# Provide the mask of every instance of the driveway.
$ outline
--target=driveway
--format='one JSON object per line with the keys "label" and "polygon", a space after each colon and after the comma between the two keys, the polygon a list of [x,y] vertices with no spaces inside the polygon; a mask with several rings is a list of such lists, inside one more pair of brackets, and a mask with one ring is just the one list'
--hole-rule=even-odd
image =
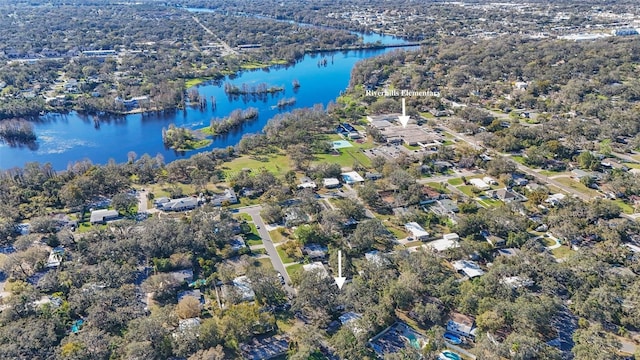
{"label": "driveway", "polygon": [[291,280],[282,261],[279,256],[264,222],[260,216],[260,212],[262,208],[259,204],[255,206],[244,207],[238,209],[239,213],[245,213],[249,215],[256,226],[258,233],[262,240],[265,248],[275,270],[281,273],[284,278],[286,283],[284,287],[289,294],[294,295],[296,290],[290,286]]}

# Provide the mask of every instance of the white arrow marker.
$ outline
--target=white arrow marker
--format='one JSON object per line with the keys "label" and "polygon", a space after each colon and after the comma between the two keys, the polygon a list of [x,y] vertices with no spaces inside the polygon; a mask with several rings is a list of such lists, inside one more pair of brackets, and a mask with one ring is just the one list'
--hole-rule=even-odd
{"label": "white arrow marker", "polygon": [[402,98],[402,115],[397,118],[405,129],[410,119],[410,116],[407,116],[406,113],[406,105],[405,98]]}
{"label": "white arrow marker", "polygon": [[337,285],[340,290],[344,284],[346,280],[346,278],[342,276],[342,255],[341,250],[338,250],[338,277],[334,278]]}

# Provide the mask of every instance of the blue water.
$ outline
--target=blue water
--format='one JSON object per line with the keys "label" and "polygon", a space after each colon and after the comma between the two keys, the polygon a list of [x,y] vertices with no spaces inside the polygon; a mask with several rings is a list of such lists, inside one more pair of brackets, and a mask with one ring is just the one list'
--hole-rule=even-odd
{"label": "blue water", "polygon": [[[204,110],[191,108],[173,113],[144,115],[138,114],[102,119],[75,113],[65,114],[48,114],[33,123],[38,140],[35,148],[13,147],[0,143],[0,170],[23,165],[27,162],[51,163],[55,169],[62,170],[75,161],[86,159],[98,164],[105,164],[112,158],[117,162],[126,162],[128,152],[133,151],[139,156],[145,153],[154,156],[161,154],[167,162],[203,151],[236,145],[244,134],[260,132],[268,120],[280,112],[302,107],[309,107],[319,103],[325,106],[336,98],[348,85],[351,70],[357,61],[396,49],[378,49],[316,54],[309,54],[293,66],[243,72],[236,77],[223,80],[239,85],[243,83],[255,84],[264,82],[270,85],[280,85],[285,87],[285,92],[268,96],[267,100],[228,99],[221,84],[206,84],[197,88],[208,101],[212,95],[216,98],[217,106],[214,111],[211,106]],[[208,126],[210,119],[224,117],[234,110],[249,107],[259,108],[259,117],[223,136],[215,137],[212,145],[206,148],[184,153],[165,148],[162,141],[162,129],[172,124],[194,128]],[[279,111],[276,106],[279,99],[295,97],[298,101],[292,106]],[[380,42],[394,44],[399,40],[390,36],[376,35]],[[295,92],[292,85],[294,79],[298,80],[301,86]],[[327,57],[327,66],[318,67],[318,61]]]}

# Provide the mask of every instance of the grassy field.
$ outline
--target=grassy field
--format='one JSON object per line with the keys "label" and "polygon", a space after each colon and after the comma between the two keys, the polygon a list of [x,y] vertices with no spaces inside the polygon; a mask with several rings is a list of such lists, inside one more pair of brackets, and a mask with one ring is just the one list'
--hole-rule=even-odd
{"label": "grassy field", "polygon": [[625,214],[633,214],[634,212],[634,210],[632,206],[624,202],[623,200],[618,199],[612,201],[617,204],[622,210]]}
{"label": "grassy field", "polygon": [[580,192],[591,196],[595,196],[598,195],[598,192],[592,189],[588,188],[583,184],[570,178],[563,177],[554,179],[556,181],[560,183],[576,190]]}
{"label": "grassy field", "polygon": [[314,164],[325,162],[334,163],[338,164],[342,167],[349,168],[353,167],[354,163],[358,163],[365,167],[370,167],[371,163],[368,157],[355,148],[342,148],[344,149],[339,149],[340,155],[325,154],[321,154],[315,155]]}
{"label": "grassy field", "polygon": [[461,186],[457,186],[457,190],[458,189],[464,193],[466,195],[472,198],[476,197],[477,195],[473,193],[472,189],[475,188],[471,185],[463,185]]}
{"label": "grassy field", "polygon": [[252,219],[250,215],[245,213],[237,213],[233,215],[233,217],[241,221],[253,222],[252,221]]}
{"label": "grassy field", "polygon": [[241,65],[241,68],[247,70],[252,70],[264,68],[274,65],[286,65],[288,61],[284,60],[273,60],[268,63],[264,63],[255,61],[251,62],[247,62]]}
{"label": "grassy field", "polygon": [[272,269],[273,267],[273,266],[270,259],[268,258],[258,258],[260,259],[255,259],[253,262],[254,266],[268,268]]}
{"label": "grassy field", "polygon": [[455,179],[450,179],[447,181],[450,185],[457,186],[461,185],[463,184],[463,180],[460,178],[453,178]]}
{"label": "grassy field", "polygon": [[[553,176],[559,175],[563,174],[563,172],[559,172],[547,170],[542,170],[538,172],[540,174],[548,177]],[[568,174],[567,172],[566,174]]]}
{"label": "grassy field", "polygon": [[228,179],[244,169],[251,169],[254,173],[264,169],[273,173],[277,176],[282,176],[290,170],[290,166],[288,157],[284,155],[267,155],[263,156],[242,156],[224,164],[222,168],[224,170],[226,178]]}
{"label": "grassy field", "polygon": [[388,224],[386,224],[387,229],[398,239],[402,239],[408,237],[409,234],[402,229],[394,225]]}
{"label": "grassy field", "polygon": [[489,198],[484,198],[480,200],[477,200],[477,202],[483,206],[488,207],[486,208],[497,207],[499,206],[503,203],[500,201],[495,199]]}
{"label": "grassy field", "polygon": [[510,158],[517,162],[524,165],[525,164],[525,160],[523,156],[515,155],[514,155]]}
{"label": "grassy field", "polygon": [[553,239],[545,237],[541,238],[541,240],[546,247],[547,245],[547,247],[555,245],[557,243]]}
{"label": "grassy field", "polygon": [[551,251],[554,256],[555,257],[559,259],[561,258],[565,258],[569,256],[575,252],[572,250],[567,246],[564,245],[560,247],[552,250]]}
{"label": "grassy field", "polygon": [[258,245],[262,244],[263,242],[261,238],[258,233],[256,226],[254,223],[249,223],[250,229],[251,227],[251,231],[250,233],[246,235],[246,239],[249,246]]}
{"label": "grassy field", "polygon": [[275,230],[269,231],[270,236],[273,242],[276,243],[280,243],[285,241],[288,239],[282,234],[281,234],[279,229],[277,229]]}
{"label": "grassy field", "polygon": [[632,168],[639,169],[640,169],[640,164],[634,163],[630,163],[626,162],[622,164],[626,165],[629,168],[634,169]]}
{"label": "grassy field", "polygon": [[294,274],[300,271],[304,271],[302,269],[303,264],[294,264],[287,267],[286,268],[287,272],[291,278]]}
{"label": "grassy field", "polygon": [[276,247],[278,254],[280,257],[283,263],[289,263],[296,262],[296,260],[292,258],[291,258],[286,254],[284,250],[281,249],[281,247]]}

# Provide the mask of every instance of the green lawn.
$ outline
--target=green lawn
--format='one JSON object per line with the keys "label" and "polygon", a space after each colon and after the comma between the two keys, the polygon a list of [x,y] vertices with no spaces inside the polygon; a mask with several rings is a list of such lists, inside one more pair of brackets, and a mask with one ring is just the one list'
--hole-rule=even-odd
{"label": "green lawn", "polygon": [[557,258],[565,258],[569,256],[575,252],[572,250],[567,246],[561,246],[561,247],[551,250],[552,254]]}
{"label": "green lawn", "polygon": [[457,186],[461,185],[463,184],[463,180],[460,178],[455,178],[447,181],[450,185]]}
{"label": "green lawn", "polygon": [[284,235],[280,233],[280,230],[279,229],[268,231],[273,242],[274,243],[280,243],[286,241],[286,239]]}
{"label": "green lawn", "polygon": [[588,188],[583,184],[571,178],[567,178],[564,177],[560,178],[556,178],[555,181],[574,189],[580,192],[591,196],[595,196],[598,195],[598,192],[592,189]]}
{"label": "green lawn", "polygon": [[617,204],[622,210],[625,214],[633,214],[634,212],[634,210],[632,206],[626,203],[622,200],[621,199],[613,200],[613,202]]}
{"label": "green lawn", "polygon": [[420,246],[424,244],[422,241],[413,241],[405,244],[403,245],[407,248]]}
{"label": "green lawn", "polygon": [[522,156],[516,155],[514,155],[510,158],[517,162],[524,165],[525,163],[525,158]]}
{"label": "green lawn", "polygon": [[251,169],[254,173],[264,169],[273,173],[277,176],[282,176],[290,170],[290,166],[288,157],[284,155],[264,155],[256,156],[250,155],[252,156],[242,156],[231,161],[224,163],[222,169],[224,170],[226,178],[228,179],[244,169]]}
{"label": "green lawn", "polygon": [[314,164],[323,163],[338,163],[341,167],[350,168],[357,162],[366,167],[370,167],[371,163],[368,157],[355,148],[342,148],[344,149],[339,149],[340,155],[326,154],[319,154],[315,155],[315,159]]}
{"label": "green lawn", "polygon": [[562,174],[562,172],[559,172],[547,170],[542,170],[537,173],[540,173],[541,175],[548,176],[546,177],[554,176]]}
{"label": "green lawn", "polygon": [[421,148],[421,146],[412,146],[405,143],[403,143],[403,146],[408,149],[412,151],[416,150],[420,150]]}
{"label": "green lawn", "polygon": [[287,255],[284,250],[281,249],[281,247],[276,247],[278,254],[280,257],[283,263],[289,263],[296,262],[296,260],[287,256]]}
{"label": "green lawn", "polygon": [[629,169],[630,168],[640,169],[640,164],[634,163],[630,163],[626,162],[622,164],[626,165]]}
{"label": "green lawn", "polygon": [[254,266],[259,267],[269,268],[273,268],[273,266],[270,259],[268,258],[261,258],[257,259],[254,259],[253,264]]}
{"label": "green lawn", "polygon": [[294,274],[298,272],[303,271],[302,266],[304,265],[300,264],[292,264],[294,265],[287,266],[286,269],[290,277],[293,276],[294,276]]}
{"label": "green lawn", "polygon": [[408,235],[409,234],[395,226],[391,226],[390,225],[386,226],[389,231],[390,232],[398,239],[406,238]]}
{"label": "green lawn", "polygon": [[262,244],[263,242],[261,238],[258,233],[256,226],[254,223],[249,223],[250,229],[251,227],[251,231],[250,233],[245,235],[246,241],[249,246],[258,245]]}
{"label": "green lawn", "polygon": [[253,221],[250,215],[245,213],[237,213],[233,215],[233,217],[241,221],[253,222],[251,221]]}
{"label": "green lawn", "polygon": [[472,198],[476,197],[477,195],[473,193],[472,189],[475,187],[472,185],[463,185],[461,186],[457,186],[457,190],[458,189],[464,193],[466,195]]}
{"label": "green lawn", "polygon": [[78,232],[80,233],[84,233],[89,231],[93,229],[103,229],[103,230],[107,228],[107,226],[106,224],[96,225],[92,225],[88,222],[81,222],[83,223],[79,223]]}
{"label": "green lawn", "polygon": [[478,203],[484,206],[489,208],[492,207],[497,207],[501,205],[503,203],[500,201],[495,199],[489,198],[484,198],[486,199],[477,200]]}
{"label": "green lawn", "polygon": [[541,240],[546,247],[547,245],[547,247],[555,245],[556,243],[553,239],[546,237],[541,238]]}

